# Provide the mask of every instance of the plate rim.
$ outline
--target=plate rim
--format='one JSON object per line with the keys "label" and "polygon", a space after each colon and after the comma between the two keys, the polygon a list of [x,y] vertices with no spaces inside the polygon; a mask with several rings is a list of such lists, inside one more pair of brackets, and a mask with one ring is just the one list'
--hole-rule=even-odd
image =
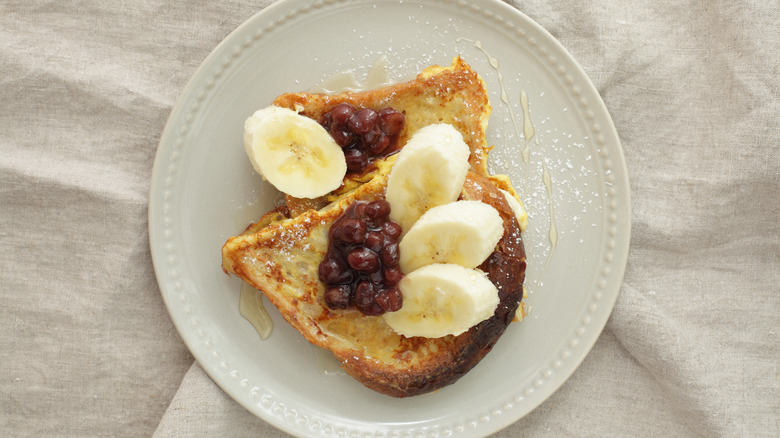
{"label": "plate rim", "polygon": [[[264,8],[242,23],[226,36],[209,54],[194,72],[174,104],[167,120],[155,155],[149,192],[148,217],[149,244],[157,282],[167,310],[180,336],[195,359],[214,382],[234,400],[255,415],[277,428],[291,434],[301,434],[302,430],[279,415],[273,415],[242,398],[236,397],[230,384],[233,383],[215,363],[205,360],[201,351],[174,310],[174,294],[169,292],[169,280],[163,277],[164,250],[160,247],[162,227],[158,227],[160,215],[160,197],[165,197],[165,192],[160,190],[164,180],[163,167],[172,154],[170,145],[182,141],[181,127],[177,122],[186,116],[187,102],[203,100],[195,87],[205,78],[214,76],[212,69],[221,60],[236,56],[242,43],[236,39],[265,20],[271,22],[266,28],[302,12],[307,13],[318,8],[354,3],[349,0],[280,0]],[[605,126],[599,126],[602,159],[606,159],[604,147],[617,146],[607,152],[617,175],[623,185],[612,196],[619,196],[621,215],[611,222],[623,237],[611,250],[621,263],[601,279],[615,288],[600,301],[601,306],[609,309],[604,317],[590,327],[597,327],[596,334],[576,348],[585,351],[565,368],[570,369],[555,388],[549,391],[529,408],[518,415],[496,415],[456,434],[460,436],[481,436],[488,433],[494,433],[517,421],[535,409],[559,389],[580,366],[600,336],[617,299],[624,277],[630,244],[631,228],[631,212],[630,189],[624,155],[617,131],[605,103],[582,67],[558,40],[540,25],[516,8],[498,0],[485,0],[481,6],[489,6],[514,17],[508,18],[489,9],[481,10],[483,18],[493,20],[511,30],[518,31],[514,24],[518,21],[543,37],[543,43],[564,54],[576,78],[569,87],[577,87],[577,94],[589,97],[588,104],[597,106],[597,115],[605,119]],[[406,3],[433,4],[466,7],[471,3],[460,0],[411,0]],[[416,432],[424,429],[405,425],[392,431]],[[327,434],[309,430],[310,434],[319,435]],[[356,428],[357,432],[364,433],[363,428]]]}

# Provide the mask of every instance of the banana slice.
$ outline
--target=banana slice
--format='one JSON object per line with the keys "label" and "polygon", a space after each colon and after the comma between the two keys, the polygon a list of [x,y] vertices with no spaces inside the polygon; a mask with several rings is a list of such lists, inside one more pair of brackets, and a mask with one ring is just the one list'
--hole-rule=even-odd
{"label": "banana slice", "polygon": [[491,317],[499,303],[498,290],[482,271],[467,268],[453,264],[431,264],[416,270],[405,276],[398,284],[403,296],[403,305],[399,311],[385,313],[383,317],[390,327],[399,334],[409,337],[418,336],[437,338],[449,335],[459,335],[480,322]]}
{"label": "banana slice", "polygon": [[336,189],[341,185],[347,170],[346,161],[342,150],[331,136],[319,123],[292,110],[274,106],[270,106],[256,112],[246,120],[244,130],[244,144],[246,152],[256,171],[265,179],[279,190],[289,195],[300,198],[315,198],[326,194]]}
{"label": "banana slice", "polygon": [[525,232],[528,224],[528,214],[521,201],[509,192],[500,188],[499,191],[503,193],[510,207],[513,211],[518,222],[521,230],[521,232]]}
{"label": "banana slice", "polygon": [[434,207],[424,213],[408,231],[399,244],[400,256],[399,266],[404,273],[409,273],[423,266],[435,263],[453,263],[468,268],[474,268],[481,264],[494,250],[504,232],[503,221],[495,208],[480,201],[462,200]]}
{"label": "banana slice", "polygon": [[469,166],[468,159],[470,152],[461,135],[455,128],[447,124],[434,124],[422,128],[416,132],[399,153],[388,177],[386,197],[391,206],[390,218],[400,224],[403,231],[408,231],[412,225],[425,212],[433,207],[455,201],[461,192]]}

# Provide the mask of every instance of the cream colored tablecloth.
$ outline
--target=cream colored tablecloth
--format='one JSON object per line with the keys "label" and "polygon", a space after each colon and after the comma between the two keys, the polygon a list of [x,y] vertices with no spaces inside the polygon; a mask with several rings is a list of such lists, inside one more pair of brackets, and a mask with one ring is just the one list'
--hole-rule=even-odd
{"label": "cream colored tablecloth", "polygon": [[[771,437],[780,435],[780,298],[780,6],[776,1],[568,0],[534,0],[512,3],[551,32],[580,62],[605,100],[621,136],[631,181],[634,234],[625,280],[610,322],[588,357],[570,380],[543,405],[496,436],[648,436]],[[199,369],[176,333],[159,293],[150,257],[147,228],[147,201],[153,159],[164,123],[179,93],[202,60],[231,31],[270,1],[57,1],[4,0],[0,2],[0,379],[0,436],[37,436],[275,437],[284,435],[235,404]]]}

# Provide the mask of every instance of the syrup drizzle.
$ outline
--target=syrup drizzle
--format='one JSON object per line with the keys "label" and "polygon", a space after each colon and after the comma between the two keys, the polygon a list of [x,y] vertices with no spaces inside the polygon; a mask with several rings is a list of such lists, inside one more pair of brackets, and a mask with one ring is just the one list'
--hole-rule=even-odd
{"label": "syrup drizzle", "polygon": [[[488,60],[489,65],[496,71],[499,82],[501,100],[506,106],[509,112],[516,136],[519,140],[521,137],[521,131],[515,114],[512,106],[510,103],[507,91],[504,82],[504,78],[500,68],[500,63],[498,59],[490,54],[484,47],[481,41],[477,40],[472,40],[467,38],[459,37],[456,42],[466,41],[470,43],[485,55]],[[533,127],[528,116],[528,104],[526,92],[521,90],[521,103],[524,113],[523,122],[523,130],[524,146],[521,153],[522,158],[525,165],[525,176],[524,193],[526,197],[529,192],[529,167],[530,151],[529,142],[534,133]]]}
{"label": "syrup drizzle", "polygon": [[[542,285],[542,280],[557,246],[558,238],[558,232],[555,221],[554,208],[554,203],[552,193],[552,180],[545,160],[543,158],[541,162],[543,170],[543,180],[546,190],[548,200],[549,212],[549,228],[548,237],[551,248],[539,277],[536,281],[537,286]],[[525,141],[525,147],[522,152],[524,159],[527,163],[526,155],[530,155],[529,142],[533,139],[536,145],[541,145],[538,137],[534,138],[535,130],[531,121],[527,94],[525,90],[521,90],[520,100],[523,111],[523,125]]]}
{"label": "syrup drizzle", "polygon": [[[523,132],[525,140],[525,145],[522,151],[522,155],[524,162],[528,163],[530,156],[530,150],[529,143],[535,134],[535,130],[530,118],[529,103],[527,94],[525,90],[521,90],[520,99],[521,105],[523,112]],[[539,138],[535,139],[536,145],[539,145]]]}
{"label": "syrup drizzle", "polygon": [[[533,139],[535,145],[540,146],[540,141],[535,135],[535,130],[530,116],[528,95],[524,89],[520,91],[520,102],[523,113],[523,124],[522,137],[524,141],[521,154],[525,167],[525,195],[529,194],[530,143]],[[557,246],[558,240],[558,231],[555,223],[554,212],[554,202],[552,196],[552,180],[545,161],[542,158],[543,180],[547,194],[550,216],[548,237],[550,245],[550,250],[540,275],[536,282],[537,286],[541,285],[545,273]],[[467,38],[459,37],[456,42],[466,41],[472,44],[485,55],[491,67],[496,71],[499,82],[501,94],[501,101],[507,106],[517,138],[521,137],[519,126],[507,93],[502,72],[500,70],[500,64],[498,59],[487,52],[480,40],[471,40]]]}
{"label": "syrup drizzle", "polygon": [[266,340],[271,335],[274,326],[271,318],[264,306],[263,301],[263,294],[252,286],[243,282],[240,290],[239,307],[239,311],[242,317],[243,317],[252,324],[262,340]]}
{"label": "syrup drizzle", "polygon": [[554,217],[554,205],[552,197],[552,181],[545,161],[542,161],[543,171],[543,179],[545,186],[548,199],[550,220],[548,239],[550,243],[550,252],[549,252],[545,263],[539,277],[536,282],[537,285],[541,285],[542,280],[557,246],[558,238],[558,233]]}
{"label": "syrup drizzle", "polygon": [[[263,304],[262,293],[243,281],[240,288],[239,303],[239,313],[256,329],[262,340],[268,339],[273,330],[273,323]],[[237,228],[243,230],[250,224],[257,220],[262,214],[262,207],[261,203],[255,201],[239,208],[234,217]],[[278,198],[275,202],[280,202]]]}

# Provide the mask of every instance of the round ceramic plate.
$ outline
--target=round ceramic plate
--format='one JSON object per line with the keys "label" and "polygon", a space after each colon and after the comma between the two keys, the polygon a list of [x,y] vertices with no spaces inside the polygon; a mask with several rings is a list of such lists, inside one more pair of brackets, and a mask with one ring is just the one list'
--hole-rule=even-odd
{"label": "round ceramic plate", "polygon": [[[627,258],[630,230],[629,186],[620,142],[602,100],[579,66],[551,35],[517,10],[499,1],[482,2],[419,0],[357,2],[345,0],[314,1],[290,0],[273,4],[237,28],[207,58],[186,87],[171,114],[160,143],[153,172],[149,210],[150,243],[159,285],[172,319],[193,355],[220,387],[251,412],[286,432],[303,436],[485,436],[515,422],[545,400],[574,372],[602,331],[619,291]],[[405,399],[394,399],[368,390],[351,378],[322,364],[322,355],[270,309],[276,328],[264,342],[238,311],[240,281],[221,272],[221,245],[272,206],[279,194],[254,173],[242,147],[243,120],[282,93],[308,89],[341,72],[352,70],[359,80],[378,59],[386,60],[392,80],[408,80],[430,64],[449,65],[456,54],[462,56],[486,81],[493,109],[488,131],[492,172],[508,174],[523,198],[531,219],[525,235],[528,258],[528,318],[510,326],[486,359],[456,383],[431,394]]]}

